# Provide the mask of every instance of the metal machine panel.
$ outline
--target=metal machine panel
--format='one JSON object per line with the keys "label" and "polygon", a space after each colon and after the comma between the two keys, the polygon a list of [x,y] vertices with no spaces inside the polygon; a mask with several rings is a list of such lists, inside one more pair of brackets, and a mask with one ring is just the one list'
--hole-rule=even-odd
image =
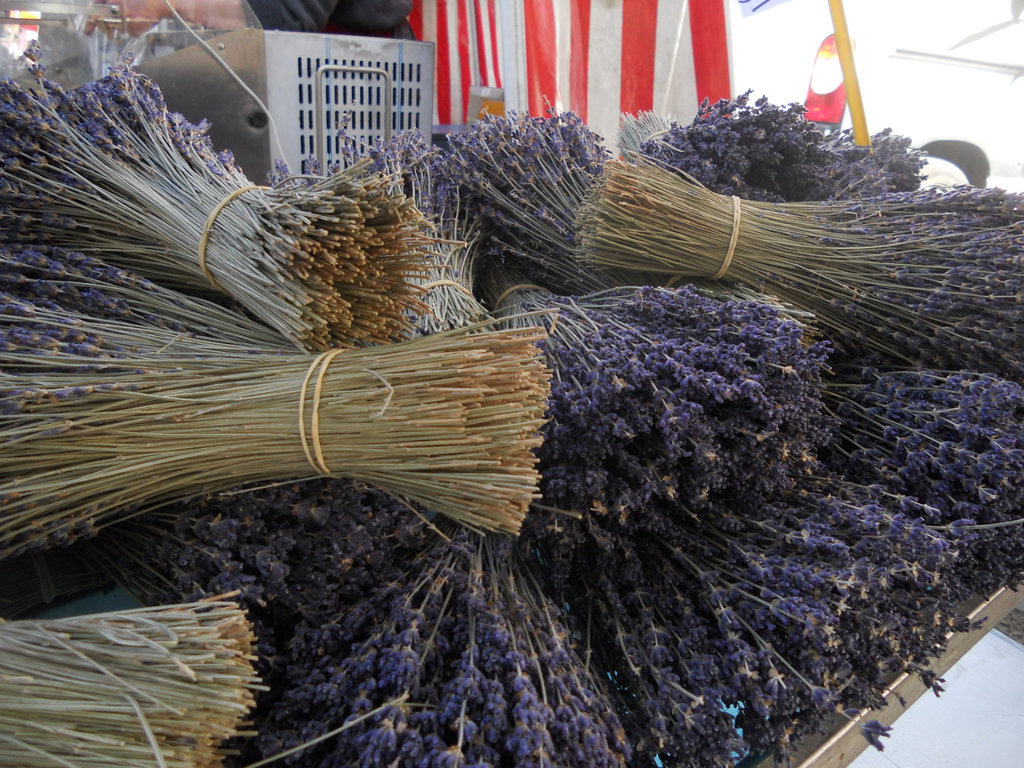
{"label": "metal machine panel", "polygon": [[[197,43],[171,53],[151,59],[138,65],[138,69],[153,79],[160,88],[169,109],[180,113],[192,122],[209,121],[209,137],[217,150],[231,150],[238,166],[253,180],[262,183],[271,167],[268,116],[260,102],[267,105],[263,31],[254,29],[244,29],[229,32],[208,41],[220,61]],[[239,84],[239,79],[258,97],[258,101]]]}
{"label": "metal machine panel", "polygon": [[[196,122],[204,118],[211,123],[210,136],[217,150],[231,150],[238,164],[252,180],[263,183],[278,162],[284,162],[293,173],[306,169],[309,160],[318,159],[322,167],[341,158],[340,129],[361,148],[372,146],[396,131],[419,131],[429,144],[432,135],[434,43],[394,39],[248,29],[232,31],[207,41],[219,60],[199,44],[146,62],[138,67],[159,85],[169,108]],[[266,112],[252,96],[263,102]]]}
{"label": "metal machine panel", "polygon": [[298,170],[303,162],[313,158],[328,163],[338,160],[342,149],[339,130],[359,145],[372,146],[394,132],[419,131],[429,143],[432,131],[434,44],[399,39],[265,31],[264,35],[266,62],[268,104],[283,148],[272,148],[275,160],[283,160],[292,170]]}

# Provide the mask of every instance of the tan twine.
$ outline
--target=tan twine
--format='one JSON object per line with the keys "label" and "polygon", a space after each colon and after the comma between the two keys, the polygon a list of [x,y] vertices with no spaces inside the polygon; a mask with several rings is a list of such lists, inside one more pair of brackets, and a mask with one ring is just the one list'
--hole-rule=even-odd
{"label": "tan twine", "polygon": [[215,207],[206,220],[198,248],[198,263],[211,285],[221,292],[226,293],[213,276],[207,264],[207,248],[212,230],[217,218],[227,205],[242,194],[255,189],[267,189],[268,187],[253,184],[236,189],[230,193]]}
{"label": "tan twine", "polygon": [[[717,280],[725,276],[732,262],[737,244],[741,219],[741,199],[735,195],[731,197],[733,209],[733,225],[730,240],[722,264],[716,273],[708,279]],[[674,288],[687,278],[684,274],[676,274],[664,283],[664,287],[670,289]]]}
{"label": "tan twine", "polygon": [[[344,349],[332,349],[318,355],[313,361],[308,369],[301,388],[298,413],[300,438],[306,459],[315,470],[323,475],[331,475],[330,470],[326,464],[320,439],[319,420],[319,409],[321,398],[323,380],[330,363]],[[308,440],[305,425],[305,403],[310,382],[316,371],[320,368],[314,388],[310,422],[310,435]],[[309,447],[312,442],[312,451]]]}
{"label": "tan twine", "polygon": [[732,196],[733,212],[733,226],[731,236],[725,257],[717,273],[710,278],[712,280],[717,280],[722,278],[727,272],[732,262],[735,251],[738,238],[741,219],[741,199],[736,195]]}
{"label": "tan twine", "polygon": [[460,282],[450,279],[438,279],[419,285],[426,292],[441,286],[451,286],[459,290],[471,298],[475,298],[472,293]]}
{"label": "tan twine", "polygon": [[499,307],[506,297],[515,292],[515,291],[529,289],[534,289],[542,291],[546,290],[542,286],[531,283],[524,283],[522,284],[513,285],[501,293],[494,303],[494,307]]}
{"label": "tan twine", "polygon": [[[313,360],[306,373],[300,392],[298,412],[299,432],[305,457],[314,470],[322,475],[328,476],[333,474],[326,462],[320,437],[320,407],[325,376],[330,365],[337,356],[347,350],[343,348],[336,348],[322,353]],[[364,368],[363,371],[377,378],[387,388],[387,396],[383,406],[370,418],[378,418],[384,415],[392,400],[394,389],[384,377],[372,369]],[[309,386],[315,374],[316,378],[313,388],[309,431],[306,430],[305,410]]]}

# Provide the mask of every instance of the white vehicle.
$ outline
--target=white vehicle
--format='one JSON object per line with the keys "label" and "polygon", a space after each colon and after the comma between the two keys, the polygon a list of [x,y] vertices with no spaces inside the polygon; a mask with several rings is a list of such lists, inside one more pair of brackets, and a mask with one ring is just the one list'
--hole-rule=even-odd
{"label": "white vehicle", "polygon": [[[934,181],[996,186],[1024,193],[1024,141],[1019,127],[1024,124],[1024,0],[845,0],[845,13],[855,48],[855,61],[870,134],[888,128],[911,139],[913,146],[926,151],[933,160],[928,170]],[[763,0],[755,13],[744,0],[731,5],[733,84],[736,94],[751,90],[777,104],[804,103],[809,107],[808,118],[827,124],[849,126],[849,110],[844,110],[839,59],[818,47],[834,29],[828,5],[824,0]],[[829,95],[839,109],[828,112]]]}

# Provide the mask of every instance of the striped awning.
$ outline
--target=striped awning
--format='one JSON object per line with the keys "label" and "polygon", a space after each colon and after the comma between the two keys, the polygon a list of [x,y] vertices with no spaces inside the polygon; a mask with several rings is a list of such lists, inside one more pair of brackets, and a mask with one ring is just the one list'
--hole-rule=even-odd
{"label": "striped awning", "polygon": [[503,88],[506,109],[541,117],[549,109],[575,111],[597,132],[609,139],[616,135],[621,114],[655,111],[689,121],[702,101],[731,97],[728,20],[724,0],[425,0],[417,0],[411,21],[419,39],[437,43],[435,122],[441,126],[470,122],[469,106],[472,86]]}

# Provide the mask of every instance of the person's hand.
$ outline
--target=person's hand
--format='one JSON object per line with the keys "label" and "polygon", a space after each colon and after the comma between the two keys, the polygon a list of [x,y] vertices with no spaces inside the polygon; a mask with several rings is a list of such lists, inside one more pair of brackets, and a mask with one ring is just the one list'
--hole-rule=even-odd
{"label": "person's hand", "polygon": [[112,37],[122,34],[133,36],[141,35],[162,19],[169,18],[172,14],[164,0],[114,0],[99,6],[99,14],[90,18],[84,27],[87,35],[99,30]]}
{"label": "person's hand", "polygon": [[90,19],[86,26],[86,34],[92,33],[98,29],[112,36],[121,33],[133,36],[141,35],[161,20],[173,17],[172,6],[184,20],[190,24],[217,29],[232,29],[246,26],[245,10],[240,0],[171,0],[170,4],[164,0],[112,0],[106,4],[108,11],[103,15]]}

